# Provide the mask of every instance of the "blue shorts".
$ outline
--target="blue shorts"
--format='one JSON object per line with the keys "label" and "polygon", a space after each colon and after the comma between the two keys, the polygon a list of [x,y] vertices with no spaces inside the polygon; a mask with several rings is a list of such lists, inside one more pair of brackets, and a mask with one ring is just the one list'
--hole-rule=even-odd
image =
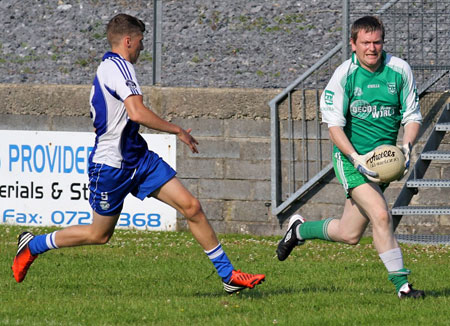
{"label": "blue shorts", "polygon": [[142,200],[149,196],[176,175],[176,171],[155,153],[148,150],[136,169],[126,169],[114,168],[105,164],[93,163],[89,164],[89,187],[90,193],[89,202],[93,210],[101,215],[108,216],[112,216],[120,213],[122,209],[125,198],[129,193]]}

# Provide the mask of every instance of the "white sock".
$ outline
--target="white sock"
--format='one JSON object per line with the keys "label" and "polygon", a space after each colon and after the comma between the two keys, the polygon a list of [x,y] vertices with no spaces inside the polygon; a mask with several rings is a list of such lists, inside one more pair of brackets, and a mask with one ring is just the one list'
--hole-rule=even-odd
{"label": "white sock", "polygon": [[46,243],[50,250],[51,249],[59,249],[55,242],[55,236],[57,231],[55,231],[47,235],[46,238]]}
{"label": "white sock", "polygon": [[402,292],[408,293],[409,291],[409,284],[408,282],[404,284],[403,284],[401,288],[399,289],[399,293]]}
{"label": "white sock", "polygon": [[384,264],[388,271],[388,272],[392,272],[397,271],[404,268],[402,253],[400,248],[394,248],[383,253],[379,254],[379,256]]}

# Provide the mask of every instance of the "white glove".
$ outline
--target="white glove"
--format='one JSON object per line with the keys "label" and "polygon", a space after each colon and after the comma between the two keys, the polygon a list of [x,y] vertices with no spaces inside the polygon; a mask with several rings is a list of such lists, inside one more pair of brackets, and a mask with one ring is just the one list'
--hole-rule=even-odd
{"label": "white glove", "polygon": [[407,174],[410,166],[410,155],[412,148],[411,142],[406,144],[404,144],[400,147],[401,146],[398,146],[402,151],[405,157],[405,170],[403,176]]}
{"label": "white glove", "polygon": [[355,152],[354,152],[347,156],[350,161],[359,172],[364,175],[371,181],[376,183],[380,183],[380,179],[378,177],[378,173],[374,171],[369,169],[366,164],[367,160],[374,155],[374,154],[373,150],[363,155],[360,155]]}

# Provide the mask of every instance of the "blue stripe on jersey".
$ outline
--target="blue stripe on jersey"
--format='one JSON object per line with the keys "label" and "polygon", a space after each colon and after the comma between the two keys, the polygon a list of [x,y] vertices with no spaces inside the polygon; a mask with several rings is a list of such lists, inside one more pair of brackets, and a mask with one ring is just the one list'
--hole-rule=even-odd
{"label": "blue stripe on jersey", "polygon": [[125,68],[126,64],[124,61],[124,60],[117,58],[111,58],[111,61],[114,62],[119,69],[122,74],[126,80],[131,79],[131,76],[127,75],[127,72]]}
{"label": "blue stripe on jersey", "polygon": [[[132,76],[125,61],[126,60],[120,59],[121,62],[120,63],[122,66],[124,71],[124,75],[127,80],[132,80]],[[117,59],[116,59],[114,60],[119,60]]]}
{"label": "blue stripe on jersey", "polygon": [[121,141],[121,152],[123,156],[123,160],[127,162],[130,165],[134,167],[138,164],[141,157],[148,149],[147,143],[139,133],[140,125],[132,120],[128,120],[126,125],[122,132]]}
{"label": "blue stripe on jersey", "polygon": [[[127,80],[133,81],[132,76],[124,59],[120,58],[111,58],[111,61],[115,63],[126,80],[129,81]],[[130,88],[132,94],[139,95],[138,91],[135,89],[131,87]]]}
{"label": "blue stripe on jersey", "polygon": [[[102,61],[109,59],[116,64],[116,65],[119,69],[119,70],[126,80],[130,80],[133,81],[132,75],[127,64],[125,60],[117,54],[112,52],[108,52],[103,56]],[[130,86],[131,93],[136,95],[140,95],[138,91]]]}
{"label": "blue stripe on jersey", "polygon": [[96,129],[97,137],[105,133],[107,128],[107,106],[105,98],[103,93],[97,76],[96,76],[93,83],[94,89],[94,94],[91,101],[92,107],[95,108],[95,120],[93,124]]}
{"label": "blue stripe on jersey", "polygon": [[130,69],[128,69],[128,67],[125,63],[124,61],[124,67],[126,75],[128,76],[127,79],[132,80],[133,80],[132,75],[131,77]]}
{"label": "blue stripe on jersey", "polygon": [[106,85],[104,85],[106,90],[115,98],[118,100],[123,102],[123,101],[120,97],[115,90],[113,90]]}

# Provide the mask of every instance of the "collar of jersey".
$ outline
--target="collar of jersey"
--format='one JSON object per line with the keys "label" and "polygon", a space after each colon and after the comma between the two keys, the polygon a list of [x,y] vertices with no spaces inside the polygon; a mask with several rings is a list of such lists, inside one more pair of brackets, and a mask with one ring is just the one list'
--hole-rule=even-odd
{"label": "collar of jersey", "polygon": [[380,73],[383,69],[383,67],[386,63],[386,53],[384,50],[382,51],[381,64],[375,72],[372,72],[367,70],[361,66],[358,60],[355,52],[352,53],[352,63],[356,65],[362,69],[364,71],[371,75]]}
{"label": "collar of jersey", "polygon": [[119,58],[123,60],[126,60],[123,57],[116,53],[109,51],[105,53],[102,59],[102,61],[103,61],[110,58]]}

